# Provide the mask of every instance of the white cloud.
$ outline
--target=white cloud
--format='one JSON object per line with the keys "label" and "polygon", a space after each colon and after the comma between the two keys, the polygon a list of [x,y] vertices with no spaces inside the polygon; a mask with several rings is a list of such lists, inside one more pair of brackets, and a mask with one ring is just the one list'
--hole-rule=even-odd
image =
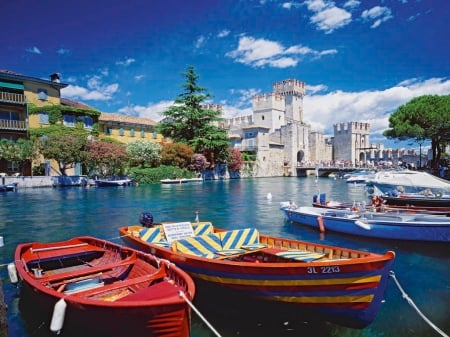
{"label": "white cloud", "polygon": [[349,1],[345,2],[343,6],[346,8],[354,9],[358,7],[361,3],[361,1],[355,0],[347,0]]}
{"label": "white cloud", "polygon": [[130,65],[136,61],[136,60],[132,58],[128,58],[124,60],[120,60],[116,62],[116,65],[124,66],[126,67]]}
{"label": "white cloud", "polygon": [[103,84],[100,76],[93,76],[88,79],[86,88],[81,86],[75,85],[70,85],[67,87],[62,89],[61,92],[63,97],[74,99],[79,99],[83,101],[87,100],[94,101],[104,101],[111,100],[114,94],[118,91],[119,87],[118,83],[108,84]]}
{"label": "white cloud", "polygon": [[67,55],[71,54],[71,51],[69,49],[63,48],[61,48],[57,50],[56,53],[60,55]]}
{"label": "white cloud", "polygon": [[207,40],[205,36],[201,35],[202,36],[198,37],[195,43],[195,48],[200,48],[205,44],[206,40]]}
{"label": "white cloud", "polygon": [[306,85],[306,93],[307,95],[311,95],[321,91],[325,91],[329,88],[325,85],[321,84],[317,85]]}
{"label": "white cloud", "polygon": [[148,106],[135,105],[130,107],[126,106],[118,110],[120,113],[136,115],[136,116],[151,119],[155,121],[160,121],[163,117],[162,113],[175,103],[172,101],[159,101],[161,102],[153,103],[151,102],[146,105]]}
{"label": "white cloud", "polygon": [[35,45],[34,47],[28,48],[26,50],[27,52],[35,54],[42,54],[40,50]]}
{"label": "white cloud", "polygon": [[328,134],[333,134],[333,124],[353,121],[370,123],[371,129],[371,139],[383,139],[382,132],[388,128],[389,124],[388,120],[391,113],[395,111],[402,105],[408,102],[415,97],[426,95],[443,95],[450,94],[450,79],[440,78],[432,78],[427,80],[409,79],[402,82],[391,88],[383,90],[355,92],[349,92],[337,91],[321,95],[306,95],[304,99],[304,120],[312,125],[314,129],[324,131]]}
{"label": "white cloud", "polygon": [[283,68],[295,66],[300,62],[300,57],[303,56],[310,55],[317,58],[323,55],[334,54],[338,52],[335,49],[322,51],[315,51],[310,48],[299,45],[293,46],[286,48],[281,44],[277,42],[264,39],[256,39],[252,37],[241,36],[236,50],[226,53],[226,56],[232,58],[237,62],[245,64],[257,68],[267,66],[278,68]]}
{"label": "white cloud", "polygon": [[293,8],[298,8],[302,5],[300,3],[296,2],[285,2],[281,4],[281,7],[285,9],[289,10]]}
{"label": "white cloud", "polygon": [[227,36],[231,33],[230,32],[229,30],[223,30],[221,31],[217,34],[217,35],[218,38],[222,38]]}
{"label": "white cloud", "polygon": [[391,10],[386,7],[376,6],[368,10],[364,10],[361,15],[362,19],[367,22],[373,21],[371,28],[376,28],[381,25],[381,23],[385,22],[388,20],[393,18],[393,16]]}
{"label": "white cloud", "polygon": [[[335,29],[341,28],[345,26],[351,22],[351,13],[344,9],[335,6],[334,2],[330,1],[316,0],[308,0],[304,2],[310,11],[314,12],[314,15],[310,18],[310,22],[314,24],[317,28],[317,29],[325,31],[326,34],[332,33]],[[356,5],[353,1],[350,5]]]}

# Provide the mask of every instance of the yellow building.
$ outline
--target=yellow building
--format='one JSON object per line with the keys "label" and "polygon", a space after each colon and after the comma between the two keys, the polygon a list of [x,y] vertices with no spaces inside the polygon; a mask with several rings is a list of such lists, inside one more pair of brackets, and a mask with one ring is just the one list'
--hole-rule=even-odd
{"label": "yellow building", "polygon": [[101,113],[99,120],[99,139],[105,137],[112,138],[123,143],[127,144],[138,140],[143,141],[161,142],[165,139],[162,135],[157,133],[156,128],[157,122],[147,118],[136,117],[111,113]]}
{"label": "yellow building", "polygon": [[[60,104],[60,90],[68,85],[60,82],[58,74],[51,74],[49,80],[42,79],[20,74],[6,70],[0,70],[0,139],[4,139],[12,141],[16,141],[21,138],[28,138],[28,133],[31,121],[29,117],[28,109],[30,102],[36,106],[42,106],[50,104]],[[10,175],[16,174],[27,175],[31,175],[31,163],[26,164],[21,168],[17,162],[0,159],[0,172]]]}
{"label": "yellow building", "polygon": [[[156,131],[156,122],[150,119],[111,113],[103,113],[87,105],[61,97],[61,89],[68,85],[61,83],[59,73],[51,74],[49,80],[41,79],[4,70],[0,70],[0,140],[4,139],[12,141],[16,141],[21,138],[28,139],[32,129],[34,134],[40,134],[39,129],[46,128],[52,125],[59,125],[67,127],[81,127],[95,139],[112,138],[122,143],[127,144],[139,140],[143,141],[160,142],[164,141],[164,137]],[[59,175],[59,165],[54,161],[41,157],[21,167],[18,163],[0,158],[0,173],[8,175],[20,174],[26,176],[33,175],[32,170],[39,171],[38,175]],[[71,175],[79,175],[83,173],[80,164],[75,163],[74,168],[66,172]]]}

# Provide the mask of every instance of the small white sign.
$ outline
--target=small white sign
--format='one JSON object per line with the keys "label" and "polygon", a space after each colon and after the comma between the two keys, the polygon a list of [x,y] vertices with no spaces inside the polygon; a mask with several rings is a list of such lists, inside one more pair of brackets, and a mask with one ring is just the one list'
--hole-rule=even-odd
{"label": "small white sign", "polygon": [[190,222],[180,222],[176,223],[164,223],[163,226],[166,238],[169,243],[169,244],[175,240],[181,239],[194,236],[194,234],[192,226]]}

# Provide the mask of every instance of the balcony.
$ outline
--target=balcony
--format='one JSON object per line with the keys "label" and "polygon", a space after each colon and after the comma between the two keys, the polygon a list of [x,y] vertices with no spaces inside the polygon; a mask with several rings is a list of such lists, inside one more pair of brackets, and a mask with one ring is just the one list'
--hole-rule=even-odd
{"label": "balcony", "polygon": [[0,91],[0,102],[7,103],[20,104],[24,105],[27,103],[26,98],[27,97],[23,94],[12,93],[8,92]]}
{"label": "balcony", "polygon": [[0,119],[0,130],[10,130],[21,131],[25,131],[27,130],[27,126],[26,121],[8,120]]}

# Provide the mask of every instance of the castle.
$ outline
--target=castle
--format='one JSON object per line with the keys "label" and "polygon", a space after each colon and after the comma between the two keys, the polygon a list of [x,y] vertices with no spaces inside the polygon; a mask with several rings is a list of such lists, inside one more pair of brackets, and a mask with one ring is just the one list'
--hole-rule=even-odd
{"label": "castle", "polygon": [[233,147],[239,148],[243,152],[253,152],[256,156],[256,164],[253,168],[253,176],[289,176],[296,175],[296,168],[300,166],[314,166],[319,163],[345,162],[356,163],[368,161],[367,150],[372,149],[369,141],[370,127],[368,123],[351,122],[346,124],[342,123],[334,126],[334,137],[326,138],[322,132],[312,130],[310,125],[303,120],[303,99],[305,95],[305,83],[295,79],[288,79],[273,83],[273,91],[268,94],[257,95],[253,97],[253,115],[229,119],[224,123],[224,127],[228,130]]}

